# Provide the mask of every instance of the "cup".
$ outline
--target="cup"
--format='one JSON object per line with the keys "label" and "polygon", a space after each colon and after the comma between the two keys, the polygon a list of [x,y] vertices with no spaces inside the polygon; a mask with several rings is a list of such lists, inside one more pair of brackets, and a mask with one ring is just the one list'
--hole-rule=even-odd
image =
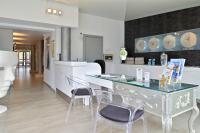
{"label": "cup", "polygon": [[144,72],[144,82],[148,82],[146,83],[150,82],[150,72]]}

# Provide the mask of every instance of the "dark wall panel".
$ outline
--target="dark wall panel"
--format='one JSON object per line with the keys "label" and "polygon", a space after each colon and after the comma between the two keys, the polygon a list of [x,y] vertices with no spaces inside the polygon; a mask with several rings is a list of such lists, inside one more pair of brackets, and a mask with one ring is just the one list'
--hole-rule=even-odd
{"label": "dark wall panel", "polygon": [[[135,38],[141,37],[150,36],[158,34],[162,34],[172,32],[197,28],[200,28],[200,7],[192,7],[194,8],[190,8],[182,10],[171,12],[166,13],[147,17],[134,20],[128,21],[125,22],[125,46],[128,52],[128,56],[131,57],[145,57],[145,63],[147,63],[148,58],[155,58],[156,60],[156,64],[160,64],[160,54],[162,53],[146,53],[138,54],[134,53]],[[189,66],[200,66],[200,50],[195,50],[197,51],[185,51],[167,52],[169,58],[185,58],[186,60],[186,65]]]}

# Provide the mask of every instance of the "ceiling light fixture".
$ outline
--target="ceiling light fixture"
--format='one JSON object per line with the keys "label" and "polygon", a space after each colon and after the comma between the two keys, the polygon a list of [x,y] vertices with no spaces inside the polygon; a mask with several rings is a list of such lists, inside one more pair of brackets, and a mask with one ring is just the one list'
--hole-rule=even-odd
{"label": "ceiling light fixture", "polygon": [[63,15],[63,11],[61,10],[54,9],[50,8],[49,7],[46,11],[47,14],[51,14],[61,16]]}
{"label": "ceiling light fixture", "polygon": [[60,16],[63,14],[61,10],[59,10],[58,13],[59,17]]}
{"label": "ceiling light fixture", "polygon": [[53,14],[56,15],[57,15],[57,10],[55,9],[53,9]]}
{"label": "ceiling light fixture", "polygon": [[17,32],[13,32],[13,36],[16,37],[28,37],[28,34]]}
{"label": "ceiling light fixture", "polygon": [[13,40],[15,40],[24,41],[28,39],[26,38],[14,37],[13,36]]}
{"label": "ceiling light fixture", "polygon": [[25,41],[20,42],[15,40],[14,43],[15,44],[30,44],[32,43],[27,41],[23,42]]}
{"label": "ceiling light fixture", "polygon": [[31,42],[19,42],[15,41],[14,44],[18,45],[16,44],[23,45],[27,45],[25,44],[30,45],[31,45]]}
{"label": "ceiling light fixture", "polygon": [[53,9],[49,8],[45,11],[49,14],[52,14],[53,13]]}

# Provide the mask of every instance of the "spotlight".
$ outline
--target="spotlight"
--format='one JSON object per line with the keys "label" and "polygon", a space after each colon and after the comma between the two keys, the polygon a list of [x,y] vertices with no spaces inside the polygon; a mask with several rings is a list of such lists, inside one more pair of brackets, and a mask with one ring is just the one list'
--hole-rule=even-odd
{"label": "spotlight", "polygon": [[59,10],[58,13],[59,17],[60,16],[63,14],[61,10]]}
{"label": "spotlight", "polygon": [[53,14],[56,15],[57,15],[57,10],[55,9],[53,9]]}
{"label": "spotlight", "polygon": [[49,14],[52,14],[53,12],[54,11],[50,8],[49,8],[45,11]]}

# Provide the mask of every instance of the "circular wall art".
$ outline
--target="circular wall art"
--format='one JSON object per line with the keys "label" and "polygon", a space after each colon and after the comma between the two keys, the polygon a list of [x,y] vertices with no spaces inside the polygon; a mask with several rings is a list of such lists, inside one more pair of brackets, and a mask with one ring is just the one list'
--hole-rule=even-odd
{"label": "circular wall art", "polygon": [[142,39],[141,39],[137,41],[136,44],[136,50],[140,52],[143,52],[146,48],[146,41]]}
{"label": "circular wall art", "polygon": [[163,44],[164,48],[169,50],[174,48],[176,45],[176,37],[172,35],[169,35],[165,36],[163,40]]}
{"label": "circular wall art", "polygon": [[197,35],[195,33],[191,32],[188,32],[184,33],[181,37],[180,42],[181,40],[181,45],[186,48],[191,48],[195,46],[196,44],[197,46]]}
{"label": "circular wall art", "polygon": [[149,40],[149,44],[148,44],[150,49],[153,50],[155,50],[159,48],[159,39],[158,39],[155,37],[154,37]]}

